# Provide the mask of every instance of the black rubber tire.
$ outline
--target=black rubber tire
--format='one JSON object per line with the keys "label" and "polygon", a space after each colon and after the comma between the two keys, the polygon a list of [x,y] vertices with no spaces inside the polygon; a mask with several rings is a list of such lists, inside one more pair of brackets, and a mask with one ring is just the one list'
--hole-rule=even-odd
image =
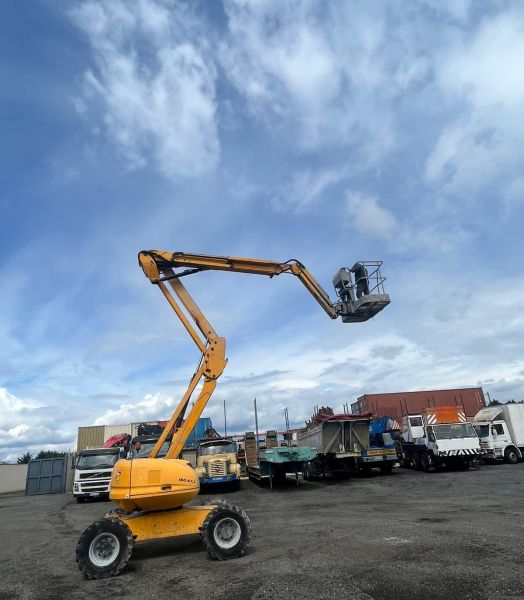
{"label": "black rubber tire", "polygon": [[[210,557],[216,560],[227,560],[239,557],[243,555],[249,543],[251,536],[251,526],[250,521],[246,513],[235,506],[222,502],[210,511],[203,523],[201,530],[201,540]],[[238,541],[232,548],[225,548],[220,546],[217,542],[214,536],[215,528],[223,518],[230,518],[237,522],[240,527],[241,533]]]}
{"label": "black rubber tire", "polygon": [[311,476],[309,467],[308,463],[304,463],[302,475],[303,475],[303,479],[306,481],[310,481],[311,480]]}
{"label": "black rubber tire", "polygon": [[386,461],[380,465],[380,470],[383,475],[389,475],[392,473],[393,469],[393,461]]}
{"label": "black rubber tire", "polygon": [[[86,579],[97,579],[115,576],[119,574],[125,567],[131,555],[134,544],[133,536],[128,526],[123,522],[117,518],[103,518],[93,523],[82,533],[77,544],[76,551],[76,560],[78,567],[82,572]],[[120,544],[120,548],[118,553],[114,560],[109,564],[104,566],[98,566],[93,563],[89,555],[89,548],[94,539],[100,534],[105,532],[113,534],[118,540]]]}
{"label": "black rubber tire", "polygon": [[412,456],[412,462],[413,468],[417,471],[422,471],[421,458],[420,454],[414,454]]}
{"label": "black rubber tire", "polygon": [[79,503],[77,504],[84,503],[86,498],[83,496],[77,496],[76,498],[76,502]]}
{"label": "black rubber tire", "polygon": [[507,448],[504,454],[504,461],[509,464],[516,464],[518,461],[518,456],[516,451],[512,448]]}
{"label": "black rubber tire", "polygon": [[419,456],[421,469],[424,471],[428,471],[430,469],[431,465],[431,459],[427,452],[424,452]]}
{"label": "black rubber tire", "polygon": [[234,491],[239,491],[241,488],[241,480],[239,479],[237,479],[232,482],[231,487]]}

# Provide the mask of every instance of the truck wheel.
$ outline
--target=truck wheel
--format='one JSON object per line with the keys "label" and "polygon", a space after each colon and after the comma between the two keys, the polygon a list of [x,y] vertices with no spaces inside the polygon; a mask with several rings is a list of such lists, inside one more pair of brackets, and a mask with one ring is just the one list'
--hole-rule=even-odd
{"label": "truck wheel", "polygon": [[312,479],[310,469],[308,463],[305,463],[303,467],[303,478],[305,481],[309,481]]}
{"label": "truck wheel", "polygon": [[412,462],[414,469],[418,471],[422,470],[421,460],[421,456],[418,454],[413,454],[412,458]]}
{"label": "truck wheel", "polygon": [[85,501],[85,497],[83,496],[77,496],[76,498],[76,502],[80,504],[80,503],[84,503]]}
{"label": "truck wheel", "polygon": [[425,452],[421,454],[419,458],[421,470],[428,471],[431,465],[431,459],[427,452]]}
{"label": "truck wheel", "polygon": [[504,454],[504,461],[510,464],[516,464],[518,461],[518,456],[514,448],[507,448]]}
{"label": "truck wheel", "polygon": [[76,549],[76,561],[85,578],[90,579],[96,579],[114,576],[118,575],[125,567],[131,555],[134,544],[132,533],[126,524],[118,519],[105,518],[92,523],[80,536]]}
{"label": "truck wheel", "polygon": [[392,473],[393,467],[393,461],[389,461],[382,463],[380,466],[380,470],[383,475],[389,475]]}
{"label": "truck wheel", "polygon": [[209,512],[201,528],[201,540],[210,557],[217,560],[226,560],[242,556],[245,552],[250,540],[251,530],[250,521],[246,513],[235,506],[229,505],[223,503],[217,506]]}

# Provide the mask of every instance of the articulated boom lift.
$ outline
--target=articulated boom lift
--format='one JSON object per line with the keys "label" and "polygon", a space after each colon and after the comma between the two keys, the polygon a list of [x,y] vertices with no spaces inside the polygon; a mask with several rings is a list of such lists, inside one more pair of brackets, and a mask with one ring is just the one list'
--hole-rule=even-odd
{"label": "articulated boom lift", "polygon": [[[250,539],[250,524],[247,515],[237,508],[224,503],[204,506],[183,506],[198,494],[200,481],[188,462],[178,459],[189,436],[212,394],[227,363],[225,338],[219,336],[198,307],[181,281],[182,277],[208,270],[218,270],[272,276],[288,273],[296,276],[331,318],[341,317],[343,322],[362,322],[371,318],[389,304],[389,297],[384,291],[380,261],[359,261],[351,268],[340,269],[332,280],[339,300],[333,301],[303,264],[293,259],[282,263],[257,259],[213,256],[154,250],[139,252],[139,263],[148,279],[160,289],[202,354],[198,368],[190,381],[188,388],[148,458],[118,461],[113,470],[110,497],[119,507],[88,527],[79,538],[76,554],[78,566],[87,578],[94,579],[118,574],[127,564],[135,542],[199,533],[203,543],[212,558],[223,560],[243,555]],[[197,398],[184,421],[184,416],[192,394],[203,379],[202,385]],[[170,434],[174,434],[165,459],[156,457]]]}

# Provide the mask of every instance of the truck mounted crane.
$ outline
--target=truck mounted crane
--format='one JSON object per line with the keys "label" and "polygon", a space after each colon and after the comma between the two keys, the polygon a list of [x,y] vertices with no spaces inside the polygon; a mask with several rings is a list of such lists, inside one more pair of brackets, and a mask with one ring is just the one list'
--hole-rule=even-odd
{"label": "truck mounted crane", "polygon": [[[203,506],[187,505],[199,492],[199,479],[187,461],[179,460],[184,445],[211,396],[227,363],[225,338],[218,335],[182,283],[181,278],[207,270],[215,270],[273,276],[288,274],[296,276],[332,320],[340,317],[346,323],[367,321],[389,304],[389,296],[385,293],[380,261],[359,261],[351,268],[340,269],[332,280],[338,299],[334,302],[302,263],[294,259],[282,263],[258,259],[214,256],[153,250],[139,252],[139,263],[146,277],[159,288],[200,351],[201,359],[188,387],[148,458],[119,460],[113,468],[109,498],[118,506],[89,526],[81,535],[76,548],[76,562],[86,578],[95,579],[116,575],[122,571],[130,558],[135,543],[198,533],[211,558],[222,560],[243,556],[250,539],[250,522],[244,511],[224,503]],[[201,381],[198,397],[184,420],[185,414],[191,398]],[[171,435],[171,443],[165,457],[158,458],[159,451]]]}

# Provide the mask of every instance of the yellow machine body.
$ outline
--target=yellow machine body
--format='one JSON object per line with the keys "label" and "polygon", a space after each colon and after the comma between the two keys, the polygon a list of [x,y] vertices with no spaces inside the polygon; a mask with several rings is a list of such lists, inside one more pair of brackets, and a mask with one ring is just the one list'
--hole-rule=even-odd
{"label": "yellow machine body", "polygon": [[117,517],[129,527],[136,542],[190,535],[199,534],[203,524],[207,516],[217,505],[207,505],[205,506],[184,506],[176,509],[154,512],[148,512],[136,514],[123,514]]}
{"label": "yellow machine body", "polygon": [[123,510],[127,512],[137,511],[157,511],[178,508],[195,497],[199,491],[199,481],[194,470],[187,461],[175,459],[140,458],[131,460],[119,460],[113,468],[110,493],[110,498]]}

